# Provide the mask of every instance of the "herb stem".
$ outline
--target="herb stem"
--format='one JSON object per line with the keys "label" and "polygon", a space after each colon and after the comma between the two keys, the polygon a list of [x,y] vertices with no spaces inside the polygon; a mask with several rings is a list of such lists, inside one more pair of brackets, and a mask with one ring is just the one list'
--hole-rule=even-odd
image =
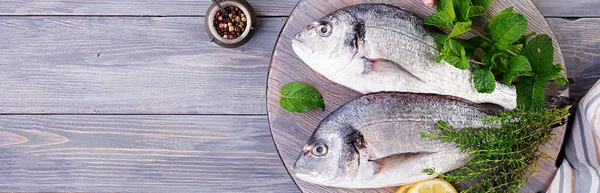
{"label": "herb stem", "polygon": [[492,18],[488,13],[484,12],[482,15],[491,20]]}
{"label": "herb stem", "polygon": [[507,49],[505,52],[513,56],[517,56],[517,54]]}
{"label": "herb stem", "polygon": [[488,66],[487,65],[481,62],[475,60],[469,59],[469,62],[477,64],[484,66]]}
{"label": "herb stem", "polygon": [[477,31],[472,28],[471,27],[470,31],[481,37],[487,41],[493,44],[494,44],[493,40],[489,39],[488,37]]}

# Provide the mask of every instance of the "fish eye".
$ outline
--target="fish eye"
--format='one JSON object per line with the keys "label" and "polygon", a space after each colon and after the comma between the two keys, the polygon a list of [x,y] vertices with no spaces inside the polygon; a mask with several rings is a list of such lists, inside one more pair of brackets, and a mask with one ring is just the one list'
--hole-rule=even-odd
{"label": "fish eye", "polygon": [[318,156],[322,156],[326,154],[327,154],[327,146],[321,144],[319,145],[314,146],[312,151],[311,151],[313,155]]}
{"label": "fish eye", "polygon": [[318,34],[323,37],[326,37],[330,35],[332,30],[332,29],[331,25],[327,24],[323,24],[319,25],[319,26],[315,28],[317,33]]}

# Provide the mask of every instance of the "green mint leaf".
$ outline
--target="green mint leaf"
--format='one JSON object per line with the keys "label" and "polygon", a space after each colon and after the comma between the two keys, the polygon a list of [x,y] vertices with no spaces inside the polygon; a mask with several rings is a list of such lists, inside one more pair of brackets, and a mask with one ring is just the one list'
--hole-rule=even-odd
{"label": "green mint leaf", "polygon": [[517,93],[517,104],[520,109],[527,111],[533,109],[539,109],[543,108],[544,104],[545,95],[544,94],[544,89],[546,85],[546,81],[538,80],[532,77],[521,77],[516,87]]}
{"label": "green mint leaf", "polygon": [[480,16],[484,14],[486,10],[487,9],[482,6],[481,6],[473,5],[475,6],[471,6],[469,10],[469,17],[471,17]]}
{"label": "green mint leaf", "polygon": [[517,77],[526,74],[528,74],[532,71],[531,66],[528,60],[525,56],[519,55],[512,58],[509,63],[509,67],[508,72],[507,72],[503,74],[503,78],[504,84],[509,85],[511,85],[513,79]]}
{"label": "green mint leaf", "polygon": [[464,70],[469,68],[470,64],[466,55],[466,52],[463,46],[457,40],[453,39],[447,39],[444,43],[442,53],[436,60],[437,61],[445,60],[448,63],[460,69]]}
{"label": "green mint leaf", "polygon": [[520,39],[527,29],[528,25],[527,19],[522,15],[518,13],[508,13],[510,14],[499,15],[495,16],[489,24],[489,27],[491,38],[494,41],[497,48],[502,51],[507,50],[509,46],[515,42]]}
{"label": "green mint leaf", "polygon": [[471,6],[470,4],[470,0],[453,0],[453,4],[455,13],[458,21],[461,22],[465,22],[470,21],[469,15],[469,11]]}
{"label": "green mint leaf", "polygon": [[493,74],[489,69],[483,68],[479,68],[474,71],[473,75],[474,87],[479,93],[492,93],[495,89],[496,85],[495,78]]}
{"label": "green mint leaf", "polygon": [[489,32],[490,30],[490,24],[493,22],[497,22],[496,20],[501,17],[505,15],[509,14],[513,12],[514,7],[510,7],[504,10],[497,14],[493,17],[492,18],[484,28],[485,31]]}
{"label": "green mint leaf", "polygon": [[470,66],[470,64],[468,58],[464,57],[461,57],[459,61],[457,62],[459,63],[454,64],[455,67],[459,69],[464,70],[468,69]]}
{"label": "green mint leaf", "polygon": [[442,45],[442,47],[447,40],[448,38],[448,35],[444,34],[439,34],[436,36],[436,40],[435,40],[438,45]]}
{"label": "green mint leaf", "polygon": [[314,108],[319,108],[324,110],[325,106],[322,97],[317,90],[310,86],[306,84],[299,82],[291,82],[282,87],[280,91],[282,95],[280,99],[280,106],[284,109],[290,112],[298,112],[302,113]]}
{"label": "green mint leaf", "polygon": [[[437,12],[438,13],[442,13],[446,15],[451,21],[455,21],[457,20],[453,4],[453,0],[439,0],[436,6]],[[450,26],[449,28],[451,28]]]}
{"label": "green mint leaf", "polygon": [[567,83],[567,79],[563,77],[561,77],[556,79],[553,81],[557,84],[561,86],[565,86]]}
{"label": "green mint leaf", "polygon": [[524,45],[528,44],[528,43],[533,36],[537,35],[537,33],[536,32],[532,32],[526,35],[523,35],[519,41],[520,43]]}
{"label": "green mint leaf", "polygon": [[508,48],[508,50],[514,53],[520,53],[523,48],[523,44],[512,44],[514,45],[510,45]]}
{"label": "green mint leaf", "polygon": [[452,19],[446,13],[442,12],[437,12],[432,15],[424,19],[424,23],[428,25],[430,25],[443,28],[453,28],[454,24]]}
{"label": "green mint leaf", "polygon": [[470,20],[465,22],[457,22],[454,26],[452,31],[449,35],[448,38],[450,38],[455,37],[464,33],[470,30],[470,28],[472,24],[472,23]]}
{"label": "green mint leaf", "polygon": [[481,59],[482,61],[482,63],[489,65],[494,65],[492,64],[492,60],[493,56],[497,53],[497,51],[495,47],[491,47],[486,51],[485,51]]}
{"label": "green mint leaf", "polygon": [[492,0],[473,0],[471,1],[474,6],[480,6],[484,8],[485,9],[487,9],[489,6]]}
{"label": "green mint leaf", "polygon": [[510,56],[507,54],[503,52],[498,52],[493,55],[491,59],[491,62],[493,66],[498,68],[505,72],[506,71],[508,71],[508,67],[509,61]]}
{"label": "green mint leaf", "polygon": [[453,54],[459,57],[466,57],[466,52],[463,46],[457,41],[453,39],[449,39],[447,42],[447,46],[449,46]]}
{"label": "green mint leaf", "polygon": [[552,74],[550,71],[554,70],[553,69],[554,48],[550,37],[544,34],[535,37],[525,45],[522,51],[522,55],[528,58],[532,68],[532,72],[544,74],[545,73]]}
{"label": "green mint leaf", "polygon": [[467,40],[457,39],[456,39],[464,48],[466,52],[466,56],[475,56],[476,54],[476,50],[481,46],[484,41],[483,38],[477,36],[477,37],[472,38]]}

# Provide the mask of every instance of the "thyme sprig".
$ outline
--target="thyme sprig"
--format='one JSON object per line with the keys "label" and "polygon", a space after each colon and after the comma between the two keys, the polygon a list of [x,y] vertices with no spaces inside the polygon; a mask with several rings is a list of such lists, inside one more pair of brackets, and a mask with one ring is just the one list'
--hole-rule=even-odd
{"label": "thyme sprig", "polygon": [[469,193],[492,192],[518,192],[521,186],[528,180],[529,176],[535,176],[539,159],[548,157],[541,153],[539,147],[551,140],[553,127],[563,124],[569,113],[570,106],[563,108],[545,108],[527,111],[518,110],[505,111],[495,116],[486,118],[482,121],[487,128],[477,129],[464,129],[456,130],[446,122],[438,122],[436,131],[421,134],[422,138],[438,139],[447,142],[455,143],[459,150],[473,156],[472,160],[462,167],[449,173],[437,173],[434,168],[428,168],[423,171],[429,175],[436,174],[441,178],[456,184],[464,182],[471,182],[478,185],[470,186],[460,192]]}

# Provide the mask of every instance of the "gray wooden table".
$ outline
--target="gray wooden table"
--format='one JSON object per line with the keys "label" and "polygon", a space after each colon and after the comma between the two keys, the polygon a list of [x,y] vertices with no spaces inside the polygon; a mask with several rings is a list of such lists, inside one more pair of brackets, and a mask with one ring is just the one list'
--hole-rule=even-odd
{"label": "gray wooden table", "polygon": [[[267,121],[265,103],[265,88],[269,59],[279,32],[298,0],[249,0],[260,16],[258,30],[252,40],[245,46],[234,49],[224,49],[210,43],[203,30],[203,16],[210,0],[93,0],[83,1],[51,0],[3,0],[0,4],[0,191],[117,191],[152,192],[299,192],[286,172],[273,144]],[[564,53],[569,75],[575,81],[571,86],[571,96],[579,99],[600,76],[600,2],[596,0],[534,0],[553,28]]]}

